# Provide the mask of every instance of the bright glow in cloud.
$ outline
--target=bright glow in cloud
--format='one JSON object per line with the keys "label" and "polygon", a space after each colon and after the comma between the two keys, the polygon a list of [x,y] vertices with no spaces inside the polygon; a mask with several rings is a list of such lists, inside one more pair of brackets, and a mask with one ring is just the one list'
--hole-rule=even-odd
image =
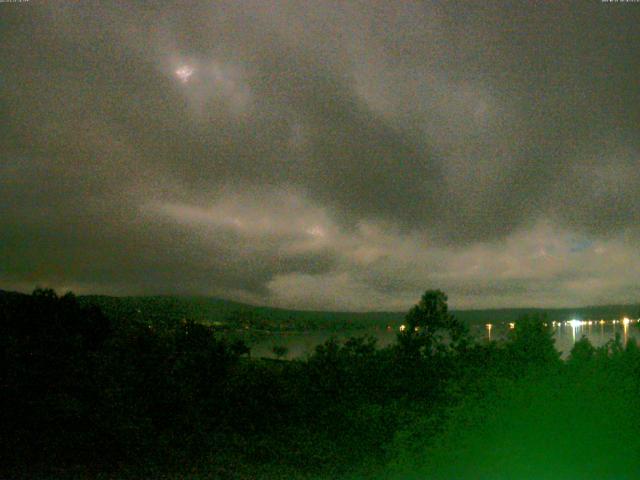
{"label": "bright glow in cloud", "polygon": [[182,83],[187,83],[193,74],[194,73],[194,69],[188,65],[184,65],[175,70],[175,74]]}

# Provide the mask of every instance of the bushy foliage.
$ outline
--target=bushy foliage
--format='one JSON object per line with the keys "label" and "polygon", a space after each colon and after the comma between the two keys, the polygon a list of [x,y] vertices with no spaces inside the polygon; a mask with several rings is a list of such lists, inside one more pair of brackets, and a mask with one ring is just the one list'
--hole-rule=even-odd
{"label": "bushy foliage", "polygon": [[596,349],[591,343],[587,337],[583,337],[575,343],[570,353],[568,361],[569,365],[578,365],[582,366],[590,364],[593,360],[596,354]]}
{"label": "bushy foliage", "polygon": [[511,340],[507,345],[507,350],[508,358],[512,368],[512,372],[517,375],[521,374],[523,370],[536,367],[546,371],[559,368],[560,362],[560,353],[555,348],[552,330],[548,325],[545,318],[541,317],[532,317],[524,316],[517,323],[517,328],[514,329]]}
{"label": "bushy foliage", "polygon": [[89,464],[97,467],[147,458],[154,461],[164,453],[158,446],[168,446],[178,440],[188,446],[195,444],[197,432],[220,422],[224,411],[224,384],[238,358],[237,352],[225,342],[215,339],[206,327],[191,323],[175,325],[172,330],[160,331],[143,324],[114,324],[97,309],[80,307],[74,296],[70,294],[59,297],[51,290],[37,290],[31,295],[3,295],[0,303],[1,345],[5,366],[2,370],[2,450],[7,453],[3,458],[5,464],[62,466]]}
{"label": "bushy foliage", "polygon": [[[588,405],[584,419],[595,413],[591,405],[634,403],[640,382],[640,353],[634,340],[624,347],[618,338],[596,349],[585,339],[578,341],[565,365],[542,318],[521,320],[507,343],[473,343],[465,329],[448,311],[446,294],[429,290],[406,316],[407,329],[395,345],[379,349],[374,338],[329,339],[307,358],[288,361],[250,358],[248,347],[241,342],[229,342],[209,327],[189,320],[154,325],[127,317],[107,318],[97,308],[81,307],[72,294],[59,297],[51,290],[36,290],[33,295],[0,294],[0,346],[6,366],[0,371],[2,402],[0,441],[2,477],[32,476],[43,472],[57,478],[77,467],[84,476],[105,472],[120,477],[158,478],[171,473],[181,479],[187,470],[205,478],[335,478],[356,473],[365,478],[388,478],[393,470],[406,479],[407,468],[435,475],[452,470],[441,462],[455,459],[460,468],[455,474],[483,467],[488,475],[508,467],[497,453],[481,459],[483,441],[495,442],[498,452],[514,451],[526,460],[527,450],[509,444],[523,438],[544,451],[544,428],[557,433],[560,428],[530,408],[556,407],[565,412],[573,405]],[[604,443],[613,446],[613,430],[604,428]]]}

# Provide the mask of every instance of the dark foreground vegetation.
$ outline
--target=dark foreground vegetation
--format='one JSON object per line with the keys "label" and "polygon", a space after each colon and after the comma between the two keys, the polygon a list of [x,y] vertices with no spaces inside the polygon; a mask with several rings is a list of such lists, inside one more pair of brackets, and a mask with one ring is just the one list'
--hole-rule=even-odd
{"label": "dark foreground vegetation", "polygon": [[209,327],[197,323],[179,321],[157,325],[132,318],[108,318],[98,308],[79,304],[71,293],[59,298],[52,290],[37,290],[31,295],[2,293],[0,300],[1,391],[0,478],[276,478],[581,479],[640,479],[640,354],[634,340],[623,346],[618,339],[596,349],[585,340],[578,342],[567,361],[561,361],[550,332],[539,318],[520,322],[508,343],[473,342],[466,330],[448,311],[445,294],[429,290],[406,317],[407,328],[395,345],[380,350],[370,338],[325,342],[308,359],[291,361],[251,359],[245,344],[228,342]]}

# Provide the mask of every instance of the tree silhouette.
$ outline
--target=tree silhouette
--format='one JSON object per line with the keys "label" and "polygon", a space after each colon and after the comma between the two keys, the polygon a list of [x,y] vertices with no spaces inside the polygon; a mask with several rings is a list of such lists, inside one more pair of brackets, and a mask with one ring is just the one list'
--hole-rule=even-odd
{"label": "tree silhouette", "polygon": [[440,290],[427,290],[422,296],[420,302],[409,310],[405,318],[405,330],[400,333],[398,338],[401,348],[409,353],[427,355],[440,351],[459,348],[467,343],[467,330],[448,310],[447,295]]}
{"label": "tree silhouette", "polygon": [[580,340],[575,343],[571,351],[569,359],[569,363],[577,365],[583,365],[589,362],[594,358],[596,351],[595,347],[594,347],[586,336],[583,336]]}

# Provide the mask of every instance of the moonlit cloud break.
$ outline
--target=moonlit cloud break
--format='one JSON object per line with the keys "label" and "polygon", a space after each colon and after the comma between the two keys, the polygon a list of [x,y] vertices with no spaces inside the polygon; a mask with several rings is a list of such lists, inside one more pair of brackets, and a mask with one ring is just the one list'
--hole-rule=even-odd
{"label": "moonlit cloud break", "polygon": [[0,167],[0,287],[30,291],[36,284],[83,293],[132,294],[203,294],[283,307],[364,310],[406,310],[428,287],[445,289],[454,308],[575,305],[637,302],[640,296],[640,101],[637,27],[640,13],[636,5],[593,2],[506,3],[502,2],[278,2],[249,0],[241,2],[130,4],[3,4],[2,105],[7,114],[0,128],[2,158]]}

